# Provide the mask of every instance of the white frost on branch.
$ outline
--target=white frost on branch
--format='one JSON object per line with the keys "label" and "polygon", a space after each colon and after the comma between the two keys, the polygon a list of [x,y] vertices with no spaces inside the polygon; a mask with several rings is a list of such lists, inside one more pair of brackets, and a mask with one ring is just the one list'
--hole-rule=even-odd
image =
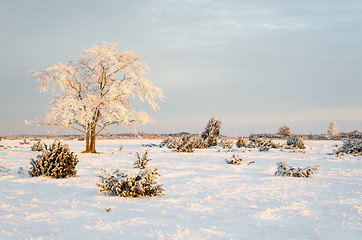
{"label": "white frost on branch", "polygon": [[144,111],[137,111],[131,108],[132,99],[136,98],[148,103],[156,111],[159,107],[155,100],[164,98],[162,90],[154,86],[149,79],[144,76],[148,69],[147,65],[139,60],[142,59],[135,55],[134,51],[130,51],[122,52],[117,49],[117,44],[113,43],[104,43],[100,46],[96,46],[84,51],[85,55],[80,57],[76,62],[60,63],[43,71],[33,73],[33,77],[40,82],[40,91],[47,91],[51,90],[53,93],[53,98],[48,107],[48,112],[43,116],[33,122],[25,121],[28,123],[33,123],[41,125],[57,125],[70,128],[73,128],[85,133],[93,127],[99,127],[97,134],[109,125],[124,125],[133,127],[137,124],[144,124],[150,122],[150,118]]}

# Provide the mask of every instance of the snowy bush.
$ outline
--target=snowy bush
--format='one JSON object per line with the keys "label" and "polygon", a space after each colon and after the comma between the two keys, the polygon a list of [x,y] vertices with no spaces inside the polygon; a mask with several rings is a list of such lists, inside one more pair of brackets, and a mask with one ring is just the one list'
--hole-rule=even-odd
{"label": "snowy bush", "polygon": [[287,140],[286,145],[287,143],[287,148],[292,149],[296,148],[301,149],[305,149],[305,145],[303,141],[303,137],[300,135],[292,134]]}
{"label": "snowy bush", "polygon": [[118,169],[115,170],[110,174],[105,170],[102,171],[103,174],[98,175],[100,183],[95,184],[102,189],[99,190],[100,193],[104,192],[108,195],[113,195],[123,197],[134,197],[155,196],[161,194],[164,190],[161,185],[158,185],[156,179],[160,174],[158,173],[159,167],[153,169],[141,169],[138,173],[134,173],[128,174],[124,173]]}
{"label": "snowy bush", "polygon": [[31,151],[45,151],[47,148],[46,144],[44,143],[40,140],[39,140],[31,146]]}
{"label": "snowy bush", "polygon": [[275,173],[276,176],[281,176],[300,177],[309,177],[317,171],[321,170],[319,165],[312,166],[312,165],[305,167],[304,168],[300,167],[295,168],[291,166],[289,166],[283,161],[278,163],[277,164],[277,170]]}
{"label": "snowy bush", "polygon": [[270,150],[270,147],[268,146],[261,146],[260,148],[259,146],[259,151],[262,152],[266,152]]}
{"label": "snowy bush", "polygon": [[222,139],[219,143],[219,146],[223,148],[231,149],[233,145],[233,142],[230,140],[223,139],[223,141]]}
{"label": "snowy bush", "polygon": [[253,161],[243,162],[242,157],[237,154],[233,154],[232,158],[230,160],[226,159],[225,160],[226,163],[230,164],[239,165],[243,164],[244,165],[250,165],[250,164],[255,162]]}
{"label": "snowy bush", "polygon": [[362,140],[360,139],[349,139],[345,141],[344,140],[342,147],[341,147],[337,150],[333,152],[338,155],[346,153],[347,154],[353,154],[354,156],[358,156],[362,154]]}
{"label": "snowy bush", "polygon": [[197,144],[197,139],[193,138],[191,138],[191,135],[184,135],[180,138],[176,138],[174,139],[170,138],[166,138],[165,140],[161,142],[160,147],[164,147],[164,146],[171,149],[174,149],[175,152],[194,152],[194,149]]}
{"label": "snowy bush", "polygon": [[216,120],[213,116],[209,121],[205,129],[201,134],[200,136],[202,139],[206,148],[213,146],[217,146],[217,139],[220,133],[221,121],[220,119]]}
{"label": "snowy bush", "polygon": [[157,144],[150,143],[146,144],[142,144],[142,146],[150,148],[151,147],[161,147],[161,144]]}
{"label": "snowy bush", "polygon": [[145,169],[148,163],[151,159],[147,158],[148,152],[149,150],[147,149],[141,158],[140,154],[137,151],[136,155],[136,159],[137,158],[134,164],[133,164],[135,168],[144,169]]}
{"label": "snowy bush", "polygon": [[267,151],[271,148],[278,148],[282,147],[278,144],[274,142],[270,139],[259,138],[253,134],[252,133],[249,137],[249,143],[245,146],[248,148],[259,148],[260,151],[266,150]]}
{"label": "snowy bush", "polygon": [[191,135],[185,135],[180,138],[176,139],[174,146],[174,150],[177,152],[194,152],[194,143],[192,139],[191,140]]}
{"label": "snowy bush", "polygon": [[243,137],[239,137],[236,142],[236,147],[239,148],[244,147],[248,144],[247,139],[246,139]]}
{"label": "snowy bush", "polygon": [[[159,146],[161,147],[174,148],[175,143],[175,139],[171,138],[172,137],[168,137],[166,138],[161,142]],[[147,147],[148,147],[147,143],[146,145],[143,145]]]}
{"label": "snowy bush", "polygon": [[39,176],[46,176],[54,178],[61,178],[72,177],[76,175],[76,166],[78,162],[77,156],[72,152],[70,152],[69,146],[60,142],[54,142],[47,150],[43,151],[41,155],[38,155],[36,159],[32,158],[30,163],[31,167],[29,171],[30,176],[34,177]]}

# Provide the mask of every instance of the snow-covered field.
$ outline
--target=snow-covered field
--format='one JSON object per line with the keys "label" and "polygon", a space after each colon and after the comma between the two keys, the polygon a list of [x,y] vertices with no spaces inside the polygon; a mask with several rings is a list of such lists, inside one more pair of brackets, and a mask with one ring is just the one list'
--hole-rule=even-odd
{"label": "snow-covered field", "polygon": [[[335,144],[342,144],[335,141],[306,141],[307,153],[282,152],[273,148],[268,152],[260,152],[256,149],[237,149],[236,152],[246,161],[252,160],[256,162],[248,166],[226,164],[224,158],[230,159],[233,153],[217,152],[217,149],[196,150],[195,153],[176,153],[164,148],[150,148],[150,167],[160,166],[161,177],[158,182],[163,184],[166,190],[164,195],[152,198],[123,198],[112,196],[100,195],[95,185],[100,168],[110,169],[115,166],[125,171],[132,170],[136,152],[144,153],[143,143],[159,143],[161,140],[97,140],[97,150],[102,154],[88,154],[80,153],[84,148],[84,142],[72,141],[66,142],[78,156],[79,160],[77,177],[65,179],[53,179],[41,177],[31,178],[27,173],[31,156],[34,157],[39,153],[30,151],[30,145],[19,145],[19,141],[2,140],[1,145],[17,145],[18,149],[0,149],[0,239],[361,239],[362,233],[361,219],[362,209],[362,157],[345,156],[341,159],[326,154],[332,151]],[[283,160],[293,166],[321,165],[321,171],[308,178],[275,177],[276,163]],[[123,150],[119,151],[119,144],[123,144]],[[110,213],[104,208],[111,208]]]}

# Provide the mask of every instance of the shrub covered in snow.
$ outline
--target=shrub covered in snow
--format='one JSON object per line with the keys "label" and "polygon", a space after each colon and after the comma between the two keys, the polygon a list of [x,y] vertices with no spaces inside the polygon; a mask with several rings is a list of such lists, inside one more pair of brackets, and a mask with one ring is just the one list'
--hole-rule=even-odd
{"label": "shrub covered in snow", "polygon": [[147,155],[148,155],[149,149],[147,149],[141,158],[140,154],[137,151],[136,155],[136,159],[137,158],[134,164],[133,164],[135,168],[144,169],[145,169],[148,163],[151,159],[149,159]]}
{"label": "shrub covered in snow", "polygon": [[194,152],[194,148],[203,148],[200,146],[202,143],[199,138],[192,138],[191,135],[184,135],[180,138],[167,138],[161,142],[160,147],[166,147],[172,149],[174,149],[175,152],[190,152],[188,153]]}
{"label": "shrub covered in snow", "polygon": [[236,147],[238,148],[245,147],[248,143],[247,139],[246,139],[243,137],[239,137],[236,142]]}
{"label": "shrub covered in snow", "polygon": [[224,139],[220,141],[218,145],[223,148],[231,149],[233,145],[233,142],[230,140],[228,140]]}
{"label": "shrub covered in snow", "polygon": [[362,139],[348,139],[344,141],[342,147],[341,147],[337,150],[333,152],[338,155],[346,153],[347,154],[353,154],[354,156],[358,156],[362,154]]}
{"label": "shrub covered in snow", "polygon": [[289,166],[283,161],[278,163],[277,164],[277,170],[275,173],[276,176],[281,176],[300,177],[309,177],[317,171],[321,170],[319,165],[312,166],[312,165],[303,168],[301,167],[297,167],[295,168],[291,166]]}
{"label": "shrub covered in snow", "polygon": [[174,151],[179,152],[194,152],[194,142],[190,135],[185,135],[180,138],[176,139],[175,143],[174,144]]}
{"label": "shrub covered in snow", "polygon": [[47,145],[43,142],[40,140],[39,140],[31,146],[31,151],[45,151],[47,149]]}
{"label": "shrub covered in snow", "polygon": [[259,148],[259,151],[261,148],[261,151],[267,151],[271,148],[278,148],[282,147],[278,144],[274,142],[270,139],[259,138],[253,134],[252,133],[249,137],[249,143],[245,146],[248,148]]}
{"label": "shrub covered in snow", "polygon": [[268,146],[261,146],[260,148],[259,146],[259,151],[262,152],[266,152],[270,150],[270,147]]}
{"label": "shrub covered in snow", "polygon": [[213,116],[209,121],[205,129],[201,134],[200,136],[202,139],[206,148],[213,146],[217,146],[217,139],[220,133],[221,121],[220,119],[216,120]]}
{"label": "shrub covered in snow", "polygon": [[293,134],[287,139],[286,145],[287,143],[287,148],[294,149],[294,148],[301,149],[305,149],[305,145],[303,139],[303,137],[301,135]]}
{"label": "shrub covered in snow", "polygon": [[47,150],[43,151],[41,155],[38,155],[36,159],[32,158],[30,163],[31,167],[29,171],[30,176],[34,177],[39,176],[46,176],[54,178],[59,178],[74,177],[76,174],[76,166],[78,162],[77,156],[72,152],[70,152],[69,146],[60,142],[54,142]]}
{"label": "shrub covered in snow", "polygon": [[159,167],[153,169],[141,169],[138,173],[134,173],[128,174],[124,173],[118,169],[115,170],[111,173],[107,173],[107,171],[103,169],[102,174],[98,174],[98,179],[100,183],[95,184],[102,189],[99,190],[100,193],[104,192],[108,195],[113,195],[123,197],[134,197],[155,196],[161,194],[164,190],[161,185],[158,185],[156,179],[160,174],[158,173]]}
{"label": "shrub covered in snow", "polygon": [[253,161],[243,162],[243,161],[242,157],[237,154],[233,154],[232,158],[230,160],[226,159],[225,160],[226,163],[230,164],[239,165],[243,164],[244,165],[250,165],[250,164],[255,162]]}
{"label": "shrub covered in snow", "polygon": [[160,143],[159,147],[165,147],[173,149],[177,152],[194,152],[194,148],[201,149],[207,148],[218,145],[217,139],[220,133],[221,119],[217,120],[212,117],[209,121],[204,131],[200,135],[196,137],[192,137],[190,134],[186,134],[181,137],[175,138],[171,138],[169,137],[165,139]]}

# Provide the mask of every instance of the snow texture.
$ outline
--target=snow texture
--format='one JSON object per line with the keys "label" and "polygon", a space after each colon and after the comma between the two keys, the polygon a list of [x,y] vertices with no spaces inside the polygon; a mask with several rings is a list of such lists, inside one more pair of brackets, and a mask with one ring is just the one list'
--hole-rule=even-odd
{"label": "snow texture", "polygon": [[[99,193],[99,189],[95,185],[98,179],[99,168],[110,169],[115,166],[127,173],[138,172],[133,166],[136,152],[143,152],[147,149],[141,144],[159,144],[162,140],[98,140],[98,154],[81,153],[84,143],[76,140],[64,142],[78,155],[77,178],[56,179],[45,177],[30,178],[26,170],[30,168],[29,159],[37,156],[37,152],[30,151],[30,145],[20,145],[18,141],[3,139],[1,145],[13,147],[0,150],[0,207],[0,239],[151,239],[275,239],[279,240],[302,239],[360,239],[362,212],[361,200],[362,178],[362,156],[354,156],[346,154],[340,158],[326,154],[333,151],[336,145],[342,146],[342,141],[304,141],[308,150],[304,154],[274,149],[262,153],[255,149],[236,149],[236,153],[242,156],[244,161],[255,161],[255,163],[245,167],[226,164],[224,158],[230,158],[230,153],[217,152],[217,149],[195,149],[195,153],[176,153],[166,148],[150,148],[149,155],[152,160],[148,164],[151,169],[160,165],[158,183],[163,185],[166,193],[157,197],[123,198]],[[275,177],[276,163],[283,160],[293,166],[320,165],[322,170],[316,173],[310,178]],[[44,140],[48,146],[54,140]],[[119,144],[123,144],[123,150],[119,151]]]}

